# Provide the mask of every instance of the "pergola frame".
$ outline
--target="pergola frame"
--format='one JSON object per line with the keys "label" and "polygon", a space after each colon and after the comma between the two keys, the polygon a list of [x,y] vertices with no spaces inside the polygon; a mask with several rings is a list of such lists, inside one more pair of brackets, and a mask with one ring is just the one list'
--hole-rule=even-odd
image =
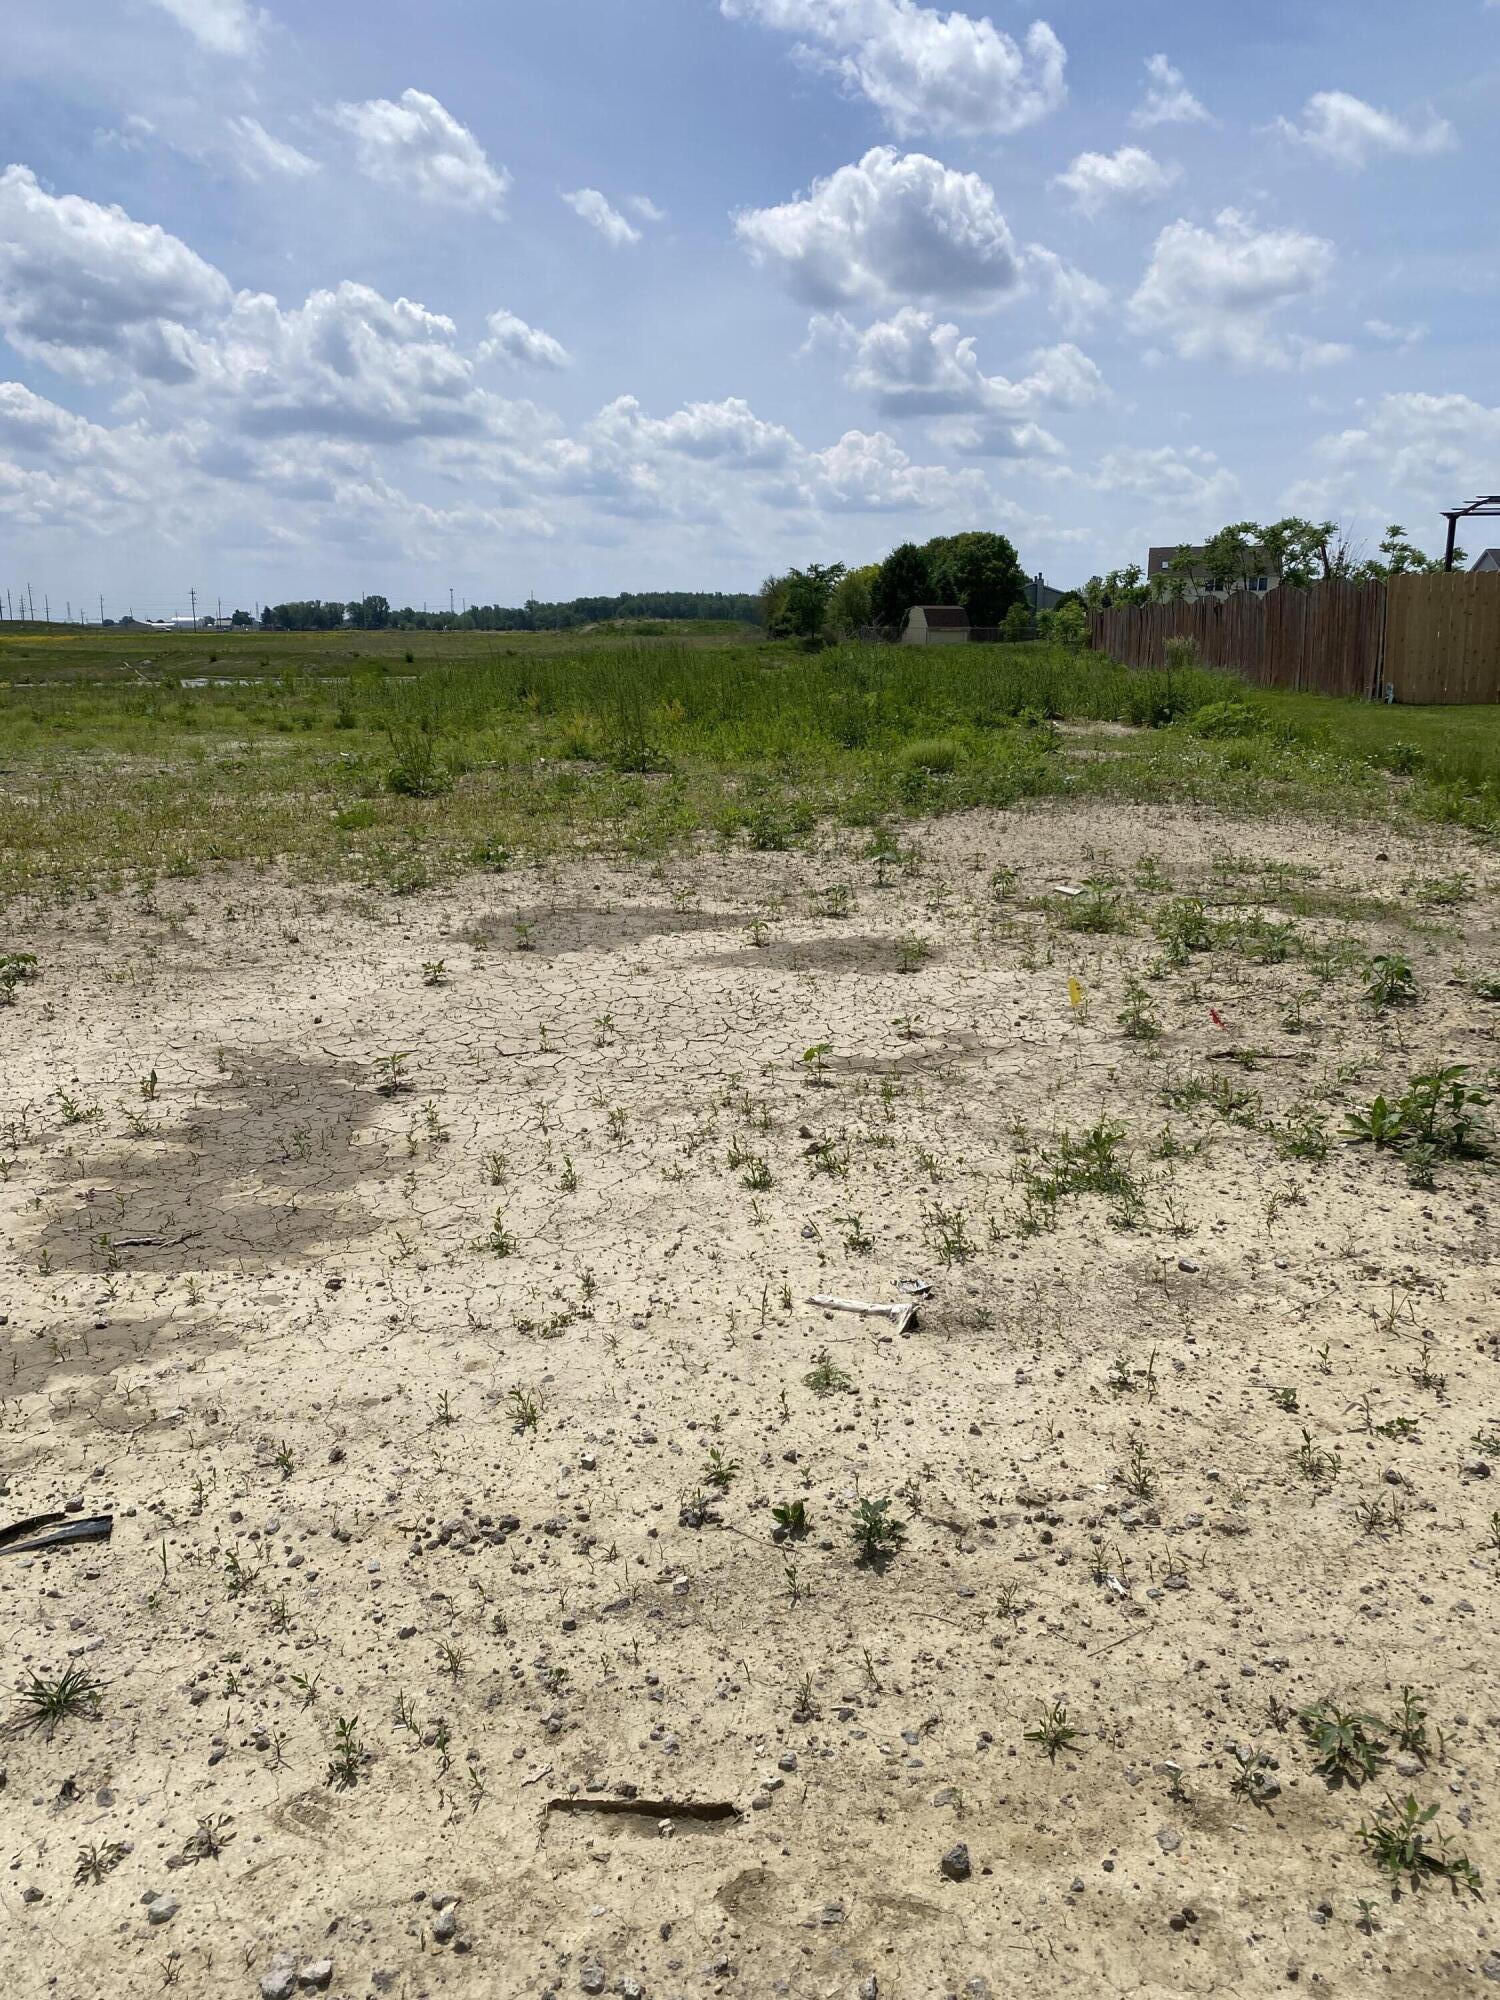
{"label": "pergola frame", "polygon": [[1454,560],[1457,524],[1460,519],[1475,517],[1500,517],[1500,493],[1487,496],[1481,496],[1465,507],[1453,510],[1442,510],[1448,524],[1445,556],[1443,567],[1445,571],[1451,572]]}

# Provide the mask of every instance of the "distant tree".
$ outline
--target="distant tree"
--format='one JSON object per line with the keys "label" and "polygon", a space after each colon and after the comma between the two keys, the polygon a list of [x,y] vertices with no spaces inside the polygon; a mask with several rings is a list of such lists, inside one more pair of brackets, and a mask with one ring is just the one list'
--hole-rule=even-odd
{"label": "distant tree", "polygon": [[[1391,523],[1379,547],[1379,559],[1370,559],[1358,567],[1356,574],[1367,580],[1385,581],[1394,576],[1405,574],[1428,574],[1440,572],[1445,568],[1442,559],[1428,556],[1410,542],[1403,526]],[[1454,554],[1455,568],[1467,561],[1464,552],[1456,548]]]}
{"label": "distant tree", "polygon": [[813,563],[804,569],[792,568],[785,579],[785,594],[771,629],[773,636],[792,636],[808,641],[819,641],[825,634],[833,592],[846,574],[843,563],[827,565]]}
{"label": "distant tree", "polygon": [[973,625],[992,627],[1000,625],[1011,605],[1024,599],[1025,579],[1014,547],[1005,536],[987,531],[971,531],[952,536],[936,538],[924,548],[934,589],[934,601],[962,605]]}
{"label": "distant tree", "polygon": [[1055,638],[1056,609],[1044,609],[1036,615],[1036,635],[1039,640],[1049,642]]}
{"label": "distant tree", "polygon": [[1031,637],[1032,619],[1029,607],[1023,602],[1018,602],[1010,607],[1006,613],[1001,628],[1005,640],[1009,642],[1021,642]]}
{"label": "distant tree", "polygon": [[1089,628],[1088,616],[1083,607],[1076,599],[1058,607],[1053,616],[1052,632],[1055,640],[1073,650],[1082,646],[1088,638]]}
{"label": "distant tree", "polygon": [[390,607],[387,599],[382,595],[371,595],[348,605],[348,618],[350,623],[361,629],[382,629],[390,623]]}
{"label": "distant tree", "polygon": [[830,635],[850,638],[873,623],[873,593],[880,574],[880,565],[871,564],[848,571],[835,588],[830,599],[828,625]]}
{"label": "distant tree", "polygon": [[929,563],[923,549],[909,542],[898,546],[882,561],[872,593],[872,610],[875,623],[887,631],[898,632],[904,627],[907,614],[913,606],[932,601],[934,585]]}
{"label": "distant tree", "polygon": [[1097,584],[1098,609],[1112,605],[1135,606],[1143,604],[1149,600],[1151,592],[1142,580],[1142,572],[1139,565],[1131,564],[1109,572],[1103,579],[1091,578],[1090,585]]}
{"label": "distant tree", "polygon": [[231,614],[230,625],[235,628],[251,627],[254,623],[253,615],[242,609],[237,609]]}
{"label": "distant tree", "polygon": [[763,582],[759,596],[760,620],[769,634],[774,631],[784,609],[789,586],[789,576],[770,576]]}

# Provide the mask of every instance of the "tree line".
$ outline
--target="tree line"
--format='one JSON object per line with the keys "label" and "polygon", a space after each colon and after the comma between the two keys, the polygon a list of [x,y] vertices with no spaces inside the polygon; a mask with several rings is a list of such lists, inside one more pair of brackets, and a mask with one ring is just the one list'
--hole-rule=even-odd
{"label": "tree line", "polygon": [[961,606],[973,627],[999,631],[1008,640],[1050,635],[1073,639],[1075,626],[1084,623],[1076,600],[1035,616],[1026,599],[1027,580],[1012,542],[997,532],[976,530],[897,546],[879,563],[850,568],[842,563],[810,564],[767,579],[760,594],[761,618],[770,636],[795,638],[809,644],[873,634],[898,637],[914,605]]}
{"label": "tree line", "polygon": [[[266,606],[259,617],[262,630],[309,631],[351,628],[447,631],[560,631],[618,619],[759,622],[762,602],[757,594],[663,591],[584,597],[552,603],[529,599],[524,606],[470,605],[461,611],[393,608],[383,595],[370,595],[358,600],[299,600]],[[233,623],[247,625],[254,622],[249,612],[235,612]]]}
{"label": "tree line", "polygon": [[[1334,521],[1316,522],[1294,516],[1266,525],[1244,520],[1222,527],[1201,546],[1179,545],[1160,574],[1147,579],[1135,563],[1089,579],[1082,596],[1091,609],[1179,600],[1204,589],[1230,593],[1253,588],[1261,576],[1278,580],[1282,587],[1307,589],[1317,582],[1339,579],[1384,582],[1398,574],[1440,572],[1444,563],[1414,547],[1401,524],[1390,524],[1375,556],[1361,557]],[[1464,563],[1463,551],[1455,550],[1455,567]]]}

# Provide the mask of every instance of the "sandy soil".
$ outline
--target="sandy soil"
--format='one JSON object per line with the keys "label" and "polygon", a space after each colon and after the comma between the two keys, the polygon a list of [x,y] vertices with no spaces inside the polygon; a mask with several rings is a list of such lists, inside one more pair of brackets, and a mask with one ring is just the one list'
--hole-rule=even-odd
{"label": "sandy soil", "polygon": [[[1499,1482],[1500,1368],[1495,1181],[1487,1163],[1443,1163],[1423,1191],[1391,1154],[1336,1141],[1346,1110],[1440,1062],[1494,1067],[1500,1012],[1457,981],[1499,967],[1495,862],[1447,834],[1419,842],[1103,808],[961,818],[919,828],[906,864],[866,859],[861,846],[492,877],[406,901],[205,879],[15,929],[42,969],[0,1018],[0,1517],[114,1511],[111,1543],[0,1558],[0,1657],[7,1690],[77,1665],[99,1681],[97,1708],[0,1742],[5,1988],[19,1995],[278,1994],[300,1968],[339,1995],[1030,1995],[1500,1992],[1500,1920],[1438,1879],[1394,1897],[1358,1838],[1387,1794],[1414,1794],[1491,1887],[1500,1873],[1498,1555],[1485,1547]],[[1298,890],[1326,904],[1292,921],[1328,960],[1204,952],[1144,983],[1165,1035],[1134,1041],[1117,1024],[1125,978],[1161,957],[1150,923],[1169,890],[1130,881],[1144,853],[1221,917],[1246,900],[1275,922]],[[1142,1199],[1067,1196],[1051,1229],[1025,1233],[1027,1152],[1108,1119]],[[1361,1788],[1321,1778],[1296,1712],[1323,1697],[1383,1719],[1381,1769]],[[1123,934],[1074,934],[1055,886],[1113,869],[1134,912]],[[1410,956],[1418,1004],[1377,1014],[1338,945]],[[810,1308],[813,1292],[901,1304],[903,1280],[930,1285],[914,1328]],[[856,1560],[856,1502],[886,1499],[908,1532],[889,1561]],[[1425,1757],[1392,1734],[1405,1685],[1431,1710]],[[1317,1115],[1335,1140],[1325,1160],[1287,1155],[1277,1137]],[[1057,1702],[1078,1736],[1051,1755],[1028,1735]],[[1473,891],[1453,906],[1422,901],[1422,884],[1464,871]],[[770,1507],[801,1499],[807,1535],[778,1543]]]}

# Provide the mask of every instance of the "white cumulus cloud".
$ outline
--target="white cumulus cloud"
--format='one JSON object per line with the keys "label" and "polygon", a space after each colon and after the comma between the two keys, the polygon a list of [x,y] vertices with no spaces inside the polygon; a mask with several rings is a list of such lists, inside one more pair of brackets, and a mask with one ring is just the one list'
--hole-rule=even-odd
{"label": "white cumulus cloud", "polygon": [[408,87],[398,101],[379,99],[337,105],[335,121],[354,138],[357,165],[370,179],[443,205],[500,213],[511,181],[506,170],[491,163],[477,138],[432,95]]}
{"label": "white cumulus cloud", "polygon": [[832,68],[846,85],[876,105],[900,137],[924,131],[972,135],[1013,133],[1037,122],[1061,104],[1066,95],[1064,47],[1047,22],[1034,21],[1021,43],[986,18],[923,6],[912,0],[720,0],[723,14],[807,37],[799,52]]}
{"label": "white cumulus cloud", "polygon": [[1209,122],[1209,113],[1187,86],[1183,75],[1163,53],[1147,57],[1145,65],[1148,78],[1148,92],[1132,114],[1131,122],[1138,127],[1146,128],[1173,123]]}
{"label": "white cumulus cloud", "polygon": [[477,352],[480,360],[499,359],[512,365],[557,370],[570,366],[570,358],[565,348],[552,335],[531,326],[510,310],[500,309],[490,314],[486,322],[489,336]]}
{"label": "white cumulus cloud", "polygon": [[154,4],[170,15],[211,53],[235,56],[250,54],[258,39],[263,19],[260,9],[245,4],[245,0],[154,0]]}
{"label": "white cumulus cloud", "polygon": [[18,352],[83,378],[97,378],[121,368],[162,382],[188,379],[194,372],[189,329],[220,317],[230,306],[233,291],[223,275],[160,226],[136,222],[119,206],[104,206],[77,196],[53,196],[42,189],[31,170],[17,164],[0,173],[0,330]]}
{"label": "white cumulus cloud", "polygon": [[1066,192],[1081,212],[1092,217],[1112,203],[1139,204],[1158,198],[1172,187],[1181,174],[1176,164],[1163,164],[1144,148],[1127,145],[1110,154],[1087,152],[1077,155],[1065,172],[1055,177],[1052,184]]}
{"label": "white cumulus cloud", "polygon": [[1030,415],[1040,408],[1076,409],[1100,400],[1107,391],[1095,362],[1069,342],[1038,351],[1029,358],[1028,372],[1016,379],[984,373],[977,358],[975,337],[921,309],[908,307],[860,331],[839,315],[814,322],[814,338],[833,341],[848,352],[847,386],[872,398],[882,414],[915,416],[987,413],[1011,417]]}
{"label": "white cumulus cloud", "polygon": [[562,194],[563,201],[583,220],[596,230],[615,248],[636,244],[642,240],[641,232],[618,211],[599,190],[587,187]]}
{"label": "white cumulus cloud", "polygon": [[1274,128],[1286,138],[1349,170],[1358,170],[1380,155],[1425,156],[1450,150],[1456,142],[1452,126],[1438,116],[1431,116],[1419,127],[1343,91],[1326,91],[1313,94],[1304,107],[1300,126],[1282,117]]}
{"label": "white cumulus cloud", "polygon": [[1250,218],[1226,208],[1208,228],[1179,219],[1161,231],[1148,267],[1129,305],[1130,318],[1138,331],[1162,336],[1182,359],[1222,359],[1243,367],[1309,365],[1342,357],[1343,350],[1281,334],[1272,321],[1287,306],[1320,292],[1327,284],[1334,262],[1334,247],[1325,239],[1292,228],[1258,230]]}
{"label": "white cumulus cloud", "polygon": [[993,301],[1020,288],[1021,274],[1014,240],[991,187],[978,174],[957,172],[928,156],[879,147],[814,184],[807,195],[778,206],[739,213],[734,228],[758,264],[778,276],[795,298],[823,308],[858,300],[875,306],[928,301]]}
{"label": "white cumulus cloud", "polygon": [[247,178],[258,181],[273,175],[288,178],[303,178],[319,171],[319,162],[290,143],[274,136],[254,116],[238,115],[227,121],[236,163]]}

